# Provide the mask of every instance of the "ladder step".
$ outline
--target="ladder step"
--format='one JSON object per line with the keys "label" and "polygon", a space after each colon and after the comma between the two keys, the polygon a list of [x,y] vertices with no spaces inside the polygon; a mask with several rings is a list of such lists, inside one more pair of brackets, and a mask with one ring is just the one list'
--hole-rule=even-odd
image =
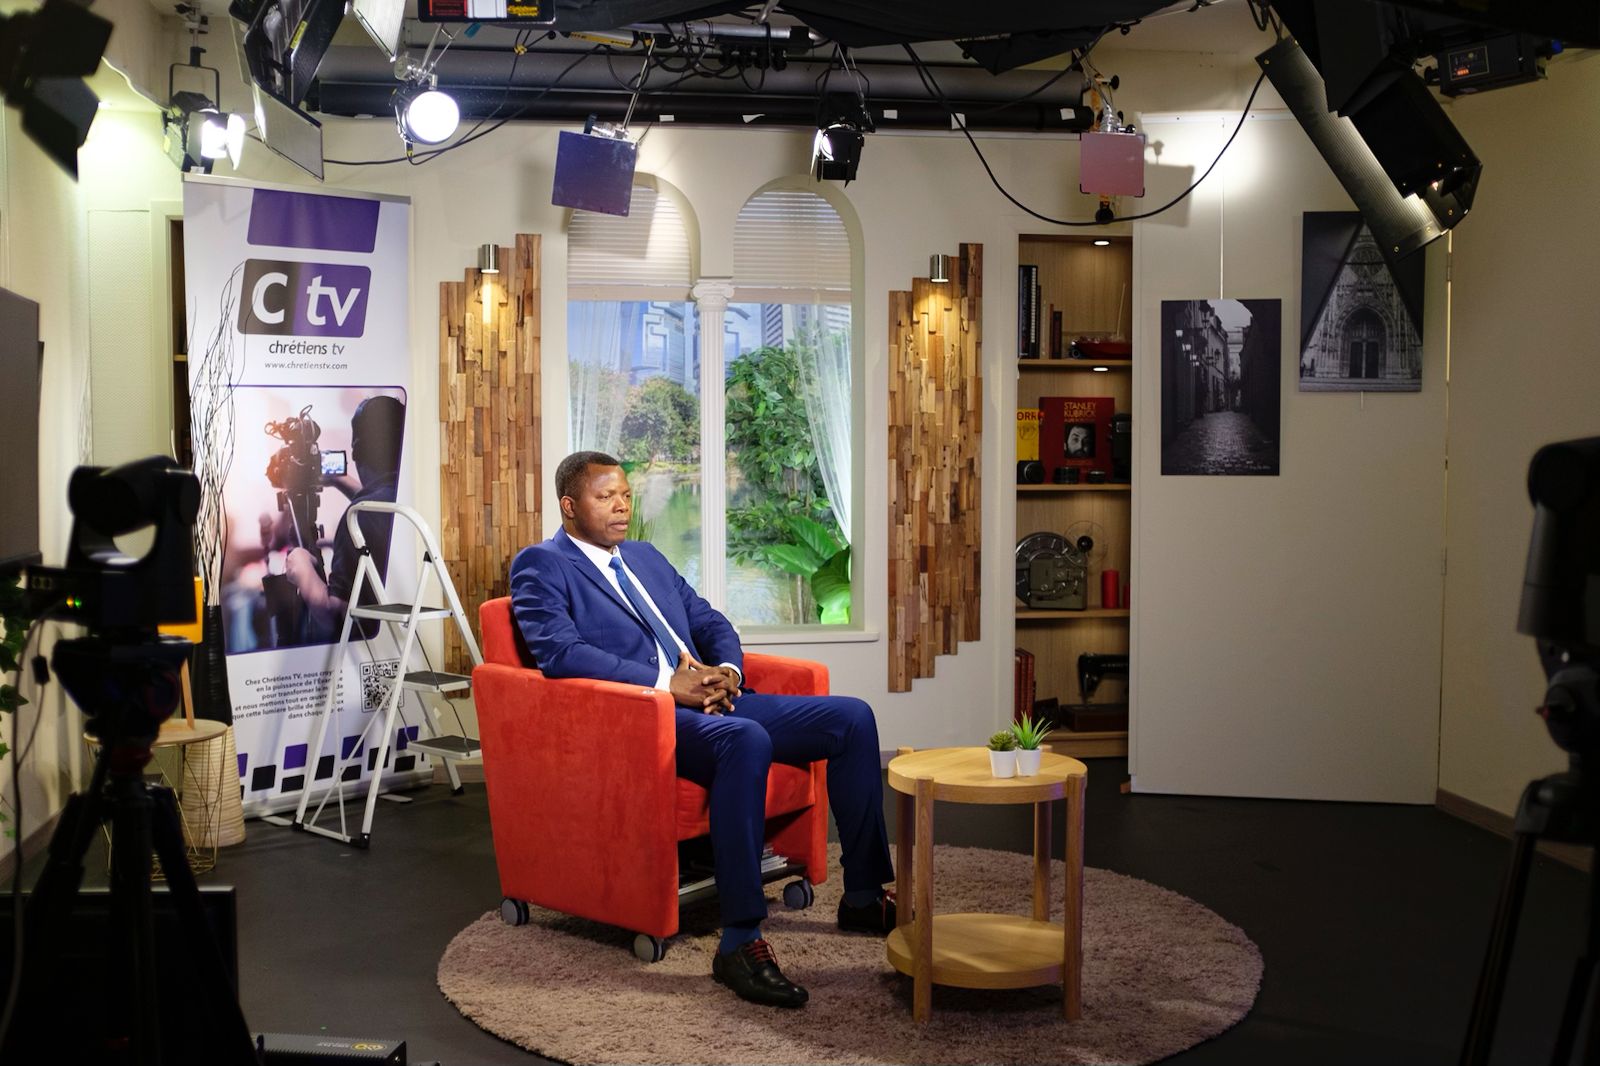
{"label": "ladder step", "polygon": [[469,689],[471,685],[471,678],[466,675],[436,671],[412,671],[404,674],[403,687],[410,690],[438,692],[444,692]]}
{"label": "ladder step", "polygon": [[441,758],[450,759],[475,757],[482,752],[478,739],[461,736],[451,735],[410,741],[407,746],[407,751],[418,751]]}
{"label": "ladder step", "polygon": [[[414,605],[401,603],[387,603],[351,607],[348,612],[352,617],[378,619],[394,622],[406,620],[410,615]],[[425,606],[419,609],[418,620],[445,618],[452,617],[452,612],[449,608]]]}

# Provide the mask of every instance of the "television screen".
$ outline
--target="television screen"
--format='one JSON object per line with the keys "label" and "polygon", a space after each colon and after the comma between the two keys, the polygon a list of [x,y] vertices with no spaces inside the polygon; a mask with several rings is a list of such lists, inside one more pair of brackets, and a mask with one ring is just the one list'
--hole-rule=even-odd
{"label": "television screen", "polygon": [[525,25],[552,25],[556,22],[554,0],[418,0],[418,17],[421,21],[444,22],[495,22]]}
{"label": "television screen", "polygon": [[0,418],[0,502],[0,571],[38,561],[40,550],[39,511],[39,414],[42,350],[39,338],[39,309],[36,303],[0,287],[0,395],[7,398],[5,418]]}

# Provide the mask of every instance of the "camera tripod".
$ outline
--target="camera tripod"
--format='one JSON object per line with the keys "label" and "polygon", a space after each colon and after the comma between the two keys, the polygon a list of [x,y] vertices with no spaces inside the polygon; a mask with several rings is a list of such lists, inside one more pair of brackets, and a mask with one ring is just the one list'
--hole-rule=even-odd
{"label": "camera tripod", "polygon": [[[1554,671],[1542,713],[1559,743],[1571,752],[1568,771],[1532,781],[1523,791],[1515,817],[1512,852],[1497,905],[1460,1062],[1462,1066],[1487,1066],[1535,848],[1539,840],[1595,846],[1600,840],[1600,784],[1586,771],[1582,748],[1589,748],[1589,763],[1596,755],[1579,732],[1600,728],[1600,703],[1594,666],[1583,664]],[[1573,1063],[1600,1066],[1600,1014],[1600,880],[1592,867],[1588,877],[1588,909],[1585,939],[1570,982],[1551,1060],[1552,1066],[1568,1066]],[[1580,1057],[1573,1057],[1585,1019],[1588,1023]],[[1547,674],[1555,667],[1545,650]]]}
{"label": "camera tripod", "polygon": [[[205,1062],[258,1066],[253,1044],[187,860],[172,790],[148,785],[142,776],[161,723],[171,714],[180,696],[178,670],[191,645],[186,641],[158,640],[152,635],[119,639],[91,637],[59,642],[51,661],[65,688],[89,715],[87,729],[101,744],[88,790],[70,797],[49,845],[48,859],[28,903],[19,999],[12,1030],[0,1055],[8,1062],[82,1061],[160,1066]],[[83,858],[102,822],[111,824],[109,981],[107,1002],[79,1002],[69,994],[71,975],[63,972],[61,943],[84,875]],[[202,1001],[188,1003],[196,1030],[177,1040],[160,1029],[151,882],[153,853],[159,859],[183,929],[183,950]],[[83,1047],[84,1034],[96,1028],[105,1037],[99,1046]]]}

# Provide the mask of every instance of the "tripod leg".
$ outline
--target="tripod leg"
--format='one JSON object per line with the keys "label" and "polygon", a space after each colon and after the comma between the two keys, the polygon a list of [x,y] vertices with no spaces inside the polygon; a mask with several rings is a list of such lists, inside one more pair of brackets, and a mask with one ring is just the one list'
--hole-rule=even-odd
{"label": "tripod leg", "polygon": [[1534,834],[1519,831],[1513,835],[1512,854],[1497,906],[1485,960],[1480,975],[1461,1058],[1461,1066],[1487,1066],[1507,972],[1515,939],[1516,927],[1530,870],[1535,841]]}
{"label": "tripod leg", "polygon": [[61,932],[71,912],[84,875],[83,856],[101,822],[102,791],[106,777],[105,749],[97,759],[88,792],[69,796],[48,847],[48,859],[26,902],[23,953],[16,1011],[0,1057],[5,1061],[42,1061],[56,1037],[51,1028],[64,1009],[51,998],[60,983],[62,961],[57,954],[40,948],[62,942]]}
{"label": "tripod leg", "polygon": [[[155,788],[150,793],[153,806],[150,833],[184,931],[184,942],[197,979],[196,986],[205,998],[197,1015],[207,1019],[211,1038],[208,1044],[205,1066],[259,1066],[252,1038],[238,1001],[234,975],[229,972],[205,914],[199,891],[188,863],[173,792],[166,788]],[[163,1066],[181,1066],[178,1059],[170,1058]]]}
{"label": "tripod leg", "polygon": [[116,1012],[116,1034],[129,1036],[133,1061],[141,1066],[159,1066],[162,1062],[158,988],[153,978],[156,973],[154,920],[151,897],[151,800],[141,780],[127,775],[113,778],[111,888],[111,922],[117,941],[115,948],[127,972],[137,976],[137,985],[111,1008]]}

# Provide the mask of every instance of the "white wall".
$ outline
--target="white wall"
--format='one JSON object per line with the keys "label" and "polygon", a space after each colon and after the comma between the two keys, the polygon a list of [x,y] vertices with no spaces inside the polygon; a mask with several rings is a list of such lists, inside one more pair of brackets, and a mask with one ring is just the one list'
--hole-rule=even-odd
{"label": "white wall", "polygon": [[[1437,739],[1445,416],[1443,263],[1438,253],[1430,256],[1421,393],[1299,393],[1301,213],[1353,208],[1302,130],[1263,85],[1259,118],[1248,121],[1216,170],[1179,210],[1143,225],[1136,236],[1136,403],[1142,425],[1136,436],[1132,775],[1139,791],[1432,803]],[[1273,477],[1161,477],[1159,313],[1161,300],[1275,298],[1282,302],[1280,475]],[[1177,172],[1152,179],[1159,203],[1192,179],[1187,165],[1202,173],[1236,125],[1235,113],[1145,118],[1145,128]]]}
{"label": "white wall", "polygon": [[[176,196],[177,174],[161,152],[159,114],[130,95],[100,109],[79,158],[80,180],[75,182],[22,133],[15,109],[5,108],[0,146],[0,284],[39,303],[41,337],[45,346],[41,394],[40,485],[41,545],[47,562],[63,561],[71,525],[65,489],[72,468],[91,459],[95,403],[92,386],[97,355],[110,376],[99,408],[110,442],[100,460],[119,461],[166,450],[168,361],[148,316],[165,301],[152,243],[151,202]],[[43,698],[21,710],[24,738],[39,725],[23,775],[24,837],[56,813],[85,765],[80,718],[55,682]],[[91,247],[98,222],[101,235],[111,234],[134,260],[128,270],[103,272],[102,281],[115,298],[98,307],[91,304]],[[9,762],[0,767],[0,785],[9,793]],[[42,650],[48,655],[56,635],[53,629],[43,637]],[[131,328],[130,317],[143,320],[145,328]],[[8,838],[0,847],[2,855],[13,845]]]}
{"label": "white wall", "polygon": [[1600,320],[1595,280],[1600,274],[1600,206],[1593,194],[1594,176],[1600,168],[1600,123],[1592,104],[1600,90],[1600,60],[1594,52],[1564,55],[1549,65],[1549,81],[1459,100],[1450,112],[1484,165],[1484,176],[1471,216],[1456,230],[1448,520],[1449,561],[1443,620],[1443,690],[1439,788],[1509,814],[1528,780],[1564,768],[1565,758],[1533,712],[1546,688],[1531,639],[1515,631],[1532,512],[1525,488],[1528,463],[1537,447],[1547,442],[1600,434],[1600,362],[1596,348]]}

